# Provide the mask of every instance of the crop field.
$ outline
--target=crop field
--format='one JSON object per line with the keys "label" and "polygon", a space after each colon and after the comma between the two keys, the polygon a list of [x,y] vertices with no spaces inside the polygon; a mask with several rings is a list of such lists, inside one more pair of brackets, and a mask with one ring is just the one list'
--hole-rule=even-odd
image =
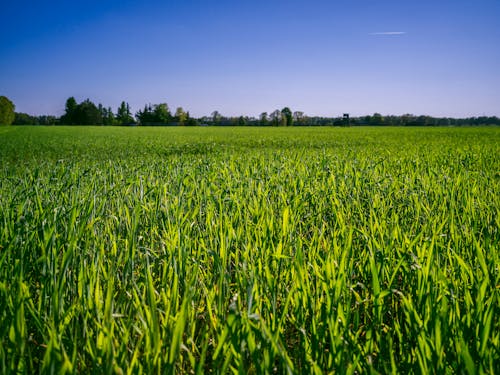
{"label": "crop field", "polygon": [[116,374],[211,373],[270,374],[381,373],[500,373],[500,128],[224,128],[0,127],[0,373],[103,373]]}

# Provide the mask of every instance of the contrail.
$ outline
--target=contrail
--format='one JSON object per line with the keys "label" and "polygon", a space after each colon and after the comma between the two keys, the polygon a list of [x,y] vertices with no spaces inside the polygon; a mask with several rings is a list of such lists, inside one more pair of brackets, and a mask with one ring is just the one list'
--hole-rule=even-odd
{"label": "contrail", "polygon": [[404,31],[390,31],[388,32],[378,32],[370,33],[370,35],[402,35],[408,33]]}

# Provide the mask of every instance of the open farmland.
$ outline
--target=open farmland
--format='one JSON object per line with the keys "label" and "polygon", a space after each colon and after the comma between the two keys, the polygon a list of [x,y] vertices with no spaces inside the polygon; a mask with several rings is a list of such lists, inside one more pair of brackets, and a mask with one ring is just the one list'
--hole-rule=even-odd
{"label": "open farmland", "polygon": [[0,129],[0,372],[163,373],[365,373],[375,370],[381,373],[495,373],[500,363],[500,128],[175,128],[11,127]]}

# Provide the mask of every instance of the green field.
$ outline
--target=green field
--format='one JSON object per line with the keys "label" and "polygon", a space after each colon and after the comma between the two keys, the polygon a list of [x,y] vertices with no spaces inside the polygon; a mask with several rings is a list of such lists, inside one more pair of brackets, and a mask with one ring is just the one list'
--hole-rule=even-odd
{"label": "green field", "polygon": [[0,373],[242,373],[322,374],[327,373],[498,373],[500,362],[500,128],[184,128],[0,127]]}

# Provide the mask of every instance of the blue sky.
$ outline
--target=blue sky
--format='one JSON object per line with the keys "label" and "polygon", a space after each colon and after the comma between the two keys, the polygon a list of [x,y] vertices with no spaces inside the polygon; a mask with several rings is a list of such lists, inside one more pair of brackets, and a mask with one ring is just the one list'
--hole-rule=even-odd
{"label": "blue sky", "polygon": [[179,105],[195,116],[208,115],[216,109],[224,115],[257,115],[287,106],[310,115],[338,116],[345,112],[361,115],[379,112],[385,115],[406,113],[461,117],[500,114],[500,0],[397,0],[285,1],[281,0],[185,1],[33,1],[18,0],[3,4],[0,16],[0,94],[9,97],[21,113],[62,115],[67,97],[73,96],[79,101],[89,98],[115,109],[122,100],[129,102],[135,112],[147,103],[167,102],[173,112]]}

